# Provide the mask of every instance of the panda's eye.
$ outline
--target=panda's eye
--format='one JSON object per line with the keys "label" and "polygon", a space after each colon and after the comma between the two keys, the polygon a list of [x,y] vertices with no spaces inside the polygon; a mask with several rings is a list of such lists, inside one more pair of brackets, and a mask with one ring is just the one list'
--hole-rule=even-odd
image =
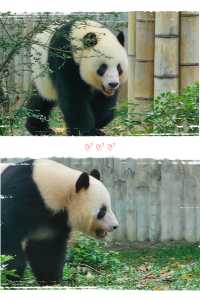
{"label": "panda's eye", "polygon": [[101,64],[97,71],[97,73],[99,76],[103,76],[106,71],[108,66],[105,64]]}
{"label": "panda's eye", "polygon": [[97,219],[101,219],[105,216],[107,209],[105,205],[103,205],[99,211],[97,215]]}
{"label": "panda's eye", "polygon": [[117,68],[117,69],[120,76],[123,72],[122,68],[120,64],[119,65],[118,63]]}

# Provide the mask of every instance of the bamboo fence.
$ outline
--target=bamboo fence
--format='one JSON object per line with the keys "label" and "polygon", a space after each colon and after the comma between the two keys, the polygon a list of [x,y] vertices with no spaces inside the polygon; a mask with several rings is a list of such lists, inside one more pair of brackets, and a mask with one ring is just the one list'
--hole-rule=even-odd
{"label": "bamboo fence", "polygon": [[199,81],[199,12],[129,12],[129,24],[128,31],[129,41],[128,49],[129,63],[129,74],[128,95],[130,118],[133,111],[135,120],[135,114],[144,112],[150,110],[153,104],[153,99],[164,92],[174,92],[178,93],[188,85]]}
{"label": "bamboo fence", "polygon": [[[72,158],[54,158],[58,161],[73,168],[89,172],[94,168],[99,169],[104,183],[110,192],[113,210],[116,214],[120,224],[119,228],[113,234],[113,239],[117,241],[168,241],[173,240],[178,241],[185,240],[191,242],[200,242],[200,199],[199,195],[200,187],[200,162],[158,160],[136,159],[100,158],[101,159],[93,158],[80,159]],[[11,162],[23,161],[25,159],[3,159],[2,162],[6,163]]]}

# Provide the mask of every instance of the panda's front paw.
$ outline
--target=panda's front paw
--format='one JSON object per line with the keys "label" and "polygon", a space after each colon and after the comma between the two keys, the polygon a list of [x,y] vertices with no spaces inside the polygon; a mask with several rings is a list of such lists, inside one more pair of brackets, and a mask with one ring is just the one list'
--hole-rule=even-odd
{"label": "panda's front paw", "polygon": [[43,135],[46,135],[51,136],[56,135],[56,132],[50,128],[47,129],[47,130],[43,132]]}
{"label": "panda's front paw", "polygon": [[70,129],[67,130],[67,134],[70,136],[74,136],[72,135],[77,136],[104,136],[105,134],[104,132],[98,129],[94,128],[95,129],[85,131],[77,130],[79,129],[74,130]]}
{"label": "panda's front paw", "polygon": [[96,135],[99,136],[105,136],[106,135],[102,130],[96,129]]}
{"label": "panda's front paw", "polygon": [[94,129],[89,132],[87,132],[89,133],[85,135],[94,136],[105,136],[105,133],[101,130],[94,128],[96,129]]}

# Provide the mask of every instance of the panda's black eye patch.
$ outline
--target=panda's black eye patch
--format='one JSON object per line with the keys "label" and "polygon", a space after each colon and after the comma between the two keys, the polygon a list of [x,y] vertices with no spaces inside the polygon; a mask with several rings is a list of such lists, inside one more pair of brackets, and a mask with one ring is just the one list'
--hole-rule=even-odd
{"label": "panda's black eye patch", "polygon": [[99,76],[103,76],[106,71],[108,67],[107,64],[101,64],[97,71],[97,73]]}
{"label": "panda's black eye patch", "polygon": [[95,33],[91,32],[87,33],[83,38],[83,42],[84,48],[88,48],[93,47],[97,44],[97,37]]}
{"label": "panda's black eye patch", "polygon": [[120,64],[119,65],[118,63],[117,68],[117,69],[120,76],[123,72],[122,68]]}
{"label": "panda's black eye patch", "polygon": [[99,211],[97,215],[97,219],[101,219],[105,216],[107,209],[105,205],[103,205]]}

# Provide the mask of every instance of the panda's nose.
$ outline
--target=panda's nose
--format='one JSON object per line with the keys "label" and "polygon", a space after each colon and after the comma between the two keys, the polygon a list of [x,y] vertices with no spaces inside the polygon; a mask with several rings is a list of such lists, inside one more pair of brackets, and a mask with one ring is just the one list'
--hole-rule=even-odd
{"label": "panda's nose", "polygon": [[117,229],[118,227],[118,225],[114,225],[116,226],[113,226],[113,230]]}
{"label": "panda's nose", "polygon": [[109,87],[113,88],[113,89],[117,87],[118,86],[118,82],[109,82]]}

